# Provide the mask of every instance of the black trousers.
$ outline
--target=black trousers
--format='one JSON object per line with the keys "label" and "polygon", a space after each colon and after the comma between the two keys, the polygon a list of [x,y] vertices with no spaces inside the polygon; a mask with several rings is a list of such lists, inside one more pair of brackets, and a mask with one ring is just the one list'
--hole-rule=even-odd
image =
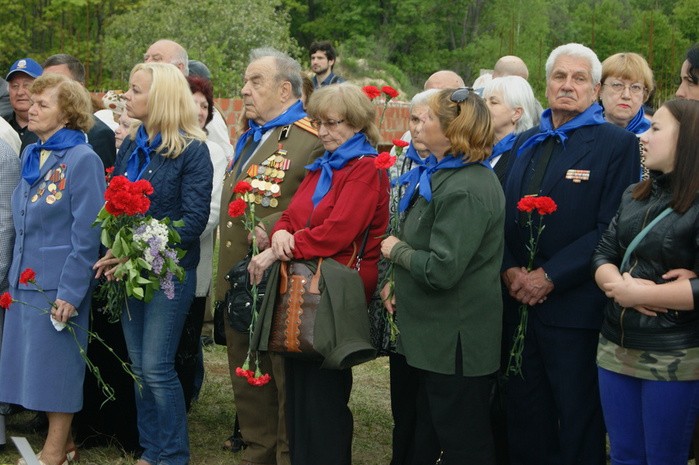
{"label": "black trousers", "polygon": [[[510,449],[510,464],[516,465],[606,465],[605,438],[605,429],[602,415],[597,377],[596,356],[599,330],[547,326],[540,321],[534,310],[530,313],[524,347],[522,369],[523,377],[510,375],[508,386],[508,437]],[[511,341],[515,326],[507,326],[508,340]]]}
{"label": "black trousers", "polygon": [[207,298],[205,297],[195,297],[190,308],[183,330],[175,359],[175,366],[183,391],[187,413],[189,412],[194,391],[197,363],[201,341],[201,334],[202,330]]}
{"label": "black trousers", "polygon": [[[467,377],[459,374],[447,375],[423,370],[419,370],[418,411],[416,437],[428,437],[434,431],[438,439],[442,452],[442,465],[495,465],[494,446],[490,423],[490,396],[492,385],[492,375],[473,377]],[[430,456],[421,456],[430,446],[416,444],[416,455],[410,463],[414,465],[431,465],[435,463]]]}
{"label": "black trousers", "polygon": [[420,463],[435,464],[440,455],[440,446],[435,431],[427,425],[416,435],[418,408],[419,370],[408,365],[404,356],[399,354],[389,354],[390,372],[391,409],[394,422],[391,465],[408,465],[418,456]]}
{"label": "black trousers", "polygon": [[351,465],[351,447],[353,431],[353,416],[348,406],[352,385],[352,369],[340,370],[320,369],[321,361],[309,361],[287,358],[285,362],[286,387],[287,399],[286,403],[287,425],[291,462],[292,465]]}

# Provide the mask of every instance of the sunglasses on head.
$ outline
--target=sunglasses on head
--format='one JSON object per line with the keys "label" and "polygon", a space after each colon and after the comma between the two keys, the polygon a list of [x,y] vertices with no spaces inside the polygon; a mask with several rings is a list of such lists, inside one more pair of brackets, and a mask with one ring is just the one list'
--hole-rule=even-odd
{"label": "sunglasses on head", "polygon": [[459,115],[461,110],[460,104],[467,100],[473,91],[473,88],[460,88],[453,91],[450,97],[451,101],[457,104],[457,115]]}

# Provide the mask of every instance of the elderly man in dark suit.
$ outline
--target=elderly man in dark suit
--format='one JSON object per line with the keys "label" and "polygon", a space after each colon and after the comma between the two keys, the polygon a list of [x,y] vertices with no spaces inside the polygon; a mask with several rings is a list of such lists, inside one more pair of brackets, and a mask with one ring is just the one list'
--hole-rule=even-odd
{"label": "elderly man in dark suit", "polygon": [[[236,146],[236,156],[225,177],[221,206],[220,247],[216,301],[222,301],[229,286],[224,277],[234,264],[243,259],[249,250],[248,235],[239,218],[231,218],[227,213],[229,203],[234,199],[233,188],[239,181],[246,180],[258,189],[256,214],[266,222],[265,229],[271,231],[274,223],[286,208],[306,173],[305,167],[325,152],[316,131],[312,128],[300,102],[302,83],[300,65],[290,57],[273,49],[254,49],[244,77],[245,84],[242,90],[245,114],[250,129],[241,135]],[[284,405],[284,370],[282,357],[272,354],[260,354],[259,358],[262,371],[271,374],[272,380],[269,384],[259,387],[249,385],[245,379],[235,375],[235,369],[242,366],[248,350],[249,335],[238,332],[227,324],[226,331],[229,363],[238,417],[243,438],[247,444],[241,464],[289,464],[289,452],[285,426]],[[270,244],[266,233],[258,228],[258,242],[261,250]]]}
{"label": "elderly man in dark suit", "polygon": [[[604,426],[598,391],[595,360],[598,335],[606,297],[596,287],[590,272],[590,260],[593,249],[616,212],[622,193],[629,184],[639,180],[640,170],[638,141],[633,134],[604,121],[597,100],[602,66],[593,51],[579,44],[568,44],[553,50],[546,63],[547,88],[546,93],[550,108],[543,112],[541,125],[520,135],[513,147],[505,185],[506,201],[505,249],[502,277],[509,294],[505,299],[506,337],[511,339],[519,320],[518,307],[523,303],[529,305],[529,321],[523,351],[522,375],[509,375],[508,423],[511,463],[515,465],[602,465],[606,463]],[[529,231],[525,217],[516,209],[519,199],[528,195],[550,196],[558,205],[558,211],[544,218],[545,227],[532,271],[527,272]]]}

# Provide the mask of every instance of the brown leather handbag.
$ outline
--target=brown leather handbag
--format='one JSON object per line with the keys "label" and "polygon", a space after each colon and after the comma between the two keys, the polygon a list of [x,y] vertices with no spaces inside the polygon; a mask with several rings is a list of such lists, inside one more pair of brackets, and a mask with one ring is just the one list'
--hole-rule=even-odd
{"label": "brown leather handbag", "polygon": [[323,259],[319,258],[315,274],[303,262],[282,262],[280,268],[280,279],[279,290],[274,309],[268,347],[269,351],[295,357],[311,360],[319,360],[323,357],[314,349],[314,334],[316,317],[321,296],[319,288],[320,274]]}

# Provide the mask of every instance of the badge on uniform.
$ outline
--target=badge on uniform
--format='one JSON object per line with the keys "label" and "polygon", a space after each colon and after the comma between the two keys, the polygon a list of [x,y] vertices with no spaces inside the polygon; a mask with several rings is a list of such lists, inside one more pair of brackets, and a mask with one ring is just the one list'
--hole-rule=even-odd
{"label": "badge on uniform", "polygon": [[590,177],[590,170],[579,170],[571,169],[566,172],[565,179],[571,180],[575,183],[579,183],[583,181],[588,181]]}

